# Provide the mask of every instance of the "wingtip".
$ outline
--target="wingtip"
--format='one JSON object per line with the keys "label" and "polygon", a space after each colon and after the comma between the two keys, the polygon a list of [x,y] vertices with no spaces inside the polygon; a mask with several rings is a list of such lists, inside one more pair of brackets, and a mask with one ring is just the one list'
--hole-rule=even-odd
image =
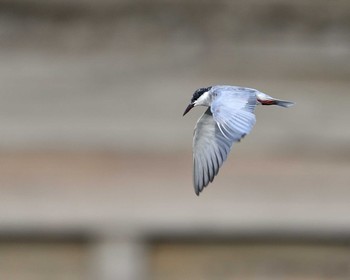
{"label": "wingtip", "polygon": [[194,184],[194,189],[196,196],[199,196],[202,191],[203,191],[204,187],[205,186],[195,185]]}
{"label": "wingtip", "polygon": [[199,196],[201,191],[200,190],[196,185],[194,189],[196,196]]}

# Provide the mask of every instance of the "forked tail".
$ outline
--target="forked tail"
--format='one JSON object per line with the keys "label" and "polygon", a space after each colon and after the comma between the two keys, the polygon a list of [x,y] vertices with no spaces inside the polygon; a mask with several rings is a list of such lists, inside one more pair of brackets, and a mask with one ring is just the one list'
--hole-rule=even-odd
{"label": "forked tail", "polygon": [[272,97],[262,93],[257,94],[258,100],[262,105],[277,105],[282,107],[286,107],[287,108],[292,106],[296,103],[290,101],[282,100],[277,99],[273,98]]}
{"label": "forked tail", "polygon": [[287,108],[292,106],[296,103],[290,101],[280,100],[275,100],[275,104],[279,106],[285,107]]}

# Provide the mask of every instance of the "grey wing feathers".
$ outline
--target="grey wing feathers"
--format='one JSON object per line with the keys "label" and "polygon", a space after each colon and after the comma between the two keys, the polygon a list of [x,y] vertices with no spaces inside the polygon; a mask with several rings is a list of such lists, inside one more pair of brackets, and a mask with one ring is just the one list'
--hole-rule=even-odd
{"label": "grey wing feathers", "polygon": [[247,134],[251,131],[255,123],[255,116],[253,112],[256,105],[256,97],[238,96],[234,96],[233,103],[230,97],[218,98],[206,111],[198,121],[195,129],[193,143],[193,157],[194,171],[193,178],[195,191],[197,195],[214,179],[223,163],[227,158],[233,143],[239,141]]}
{"label": "grey wing feathers", "polygon": [[233,141],[228,139],[222,134],[213,118],[210,108],[208,108],[197,123],[194,134],[193,147],[193,156],[194,172],[193,176],[195,192],[198,196],[205,186],[206,186],[211,182],[218,173],[219,169],[222,165],[230,151]]}
{"label": "grey wing feathers", "polygon": [[243,137],[250,132],[253,127],[255,123],[255,116],[253,113],[243,110],[235,110],[228,107],[223,106],[219,107],[216,106],[212,108],[213,112],[214,118],[222,134],[233,141],[239,141]]}

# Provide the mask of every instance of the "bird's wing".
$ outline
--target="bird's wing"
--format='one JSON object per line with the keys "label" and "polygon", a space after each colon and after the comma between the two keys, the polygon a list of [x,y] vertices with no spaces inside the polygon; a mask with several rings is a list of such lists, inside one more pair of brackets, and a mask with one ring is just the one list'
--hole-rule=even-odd
{"label": "bird's wing", "polygon": [[239,141],[243,137],[250,132],[255,123],[255,116],[253,112],[256,105],[256,97],[250,99],[246,98],[237,98],[236,102],[232,102],[223,98],[217,98],[197,122],[195,129],[193,143],[193,157],[194,171],[193,178],[195,191],[197,195],[211,182],[218,173],[219,169],[227,157],[231,149],[233,143]]}

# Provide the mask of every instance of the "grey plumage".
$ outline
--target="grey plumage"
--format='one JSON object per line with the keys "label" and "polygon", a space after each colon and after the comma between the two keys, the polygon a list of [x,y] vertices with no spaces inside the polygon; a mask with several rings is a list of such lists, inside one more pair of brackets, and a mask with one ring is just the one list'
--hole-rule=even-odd
{"label": "grey plumage", "polygon": [[277,105],[287,107],[293,105],[293,102],[275,99],[254,89],[226,85],[198,89],[193,95],[191,102],[185,111],[184,115],[192,108],[196,106],[205,106],[209,107],[197,122],[194,133],[193,144],[193,183],[197,196],[209,183],[213,181],[223,163],[226,159],[234,143],[239,141],[251,131],[256,121],[254,111],[257,104],[270,105]]}

